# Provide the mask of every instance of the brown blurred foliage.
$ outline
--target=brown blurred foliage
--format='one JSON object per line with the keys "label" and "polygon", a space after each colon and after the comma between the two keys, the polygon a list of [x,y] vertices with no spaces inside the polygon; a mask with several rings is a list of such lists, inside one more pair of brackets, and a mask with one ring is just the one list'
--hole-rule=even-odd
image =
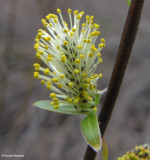
{"label": "brown blurred foliage", "polygon": [[[60,8],[63,12],[63,15],[67,18],[67,8],[84,10],[86,14],[91,14],[95,16],[95,20],[101,27],[101,35],[106,38],[106,48],[102,51],[104,62],[98,70],[103,73],[104,77],[99,83],[99,88],[102,89],[107,86],[110,78],[124,23],[127,14],[128,8],[126,1],[94,0],[78,0],[74,1],[64,0],[12,0],[1,0],[0,3],[0,156],[3,154],[24,154],[26,160],[39,160],[43,159],[56,160],[68,159],[76,160],[83,159],[84,152],[86,148],[86,144],[82,137],[80,130],[80,116],[70,116],[53,113],[32,107],[32,103],[37,100],[48,99],[49,92],[41,85],[39,81],[33,78],[33,68],[32,66],[35,61],[35,52],[33,49],[34,40],[38,29],[42,27],[40,21],[42,17],[51,12],[56,14],[56,8]],[[138,34],[132,53],[131,57],[125,77],[110,123],[106,132],[105,139],[108,145],[109,151],[109,159],[114,159],[129,149],[133,148],[137,144],[150,143],[150,53],[150,48],[149,44],[150,40],[150,24],[149,17],[150,1],[146,1],[144,7]],[[101,158],[98,155],[97,159]]]}

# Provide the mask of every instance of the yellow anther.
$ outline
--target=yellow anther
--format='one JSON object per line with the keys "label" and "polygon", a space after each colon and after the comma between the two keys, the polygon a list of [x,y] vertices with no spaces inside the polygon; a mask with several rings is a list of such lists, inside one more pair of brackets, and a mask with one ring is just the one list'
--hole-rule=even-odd
{"label": "yellow anther", "polygon": [[89,78],[94,79],[94,77],[92,76]]}
{"label": "yellow anther", "polygon": [[35,67],[35,71],[39,71],[39,67]]}
{"label": "yellow anther", "polygon": [[88,82],[86,83],[90,83],[91,81],[91,79],[89,77],[86,81]]}
{"label": "yellow anther", "polygon": [[39,38],[35,38],[35,42],[39,42]]}
{"label": "yellow anther", "polygon": [[64,45],[67,46],[68,42],[69,41],[64,41]]}
{"label": "yellow anther", "polygon": [[72,32],[75,32],[76,30],[76,28],[72,28]]}
{"label": "yellow anther", "polygon": [[41,84],[44,85],[45,83],[45,81],[43,80],[41,80]]}
{"label": "yellow anther", "polygon": [[69,103],[72,103],[72,99],[70,97],[68,100]]}
{"label": "yellow anther", "polygon": [[84,73],[82,75],[83,77],[87,77],[85,76],[88,74]]}
{"label": "yellow anther", "polygon": [[59,22],[58,21],[55,17],[54,22],[55,23]]}
{"label": "yellow anther", "polygon": [[83,85],[84,89],[87,89],[88,88],[88,84],[86,83]]}
{"label": "yellow anther", "polygon": [[73,36],[74,34],[74,32],[70,32],[70,36]]}
{"label": "yellow anther", "polygon": [[68,9],[68,13],[71,13],[71,9]]}
{"label": "yellow anther", "polygon": [[36,63],[35,62],[33,66],[36,67],[40,67],[40,64]]}
{"label": "yellow anther", "polygon": [[82,29],[81,32],[84,32],[84,29]]}
{"label": "yellow anther", "polygon": [[90,20],[94,20],[94,16],[92,16],[91,15]]}
{"label": "yellow anther", "polygon": [[81,19],[81,15],[79,14],[78,13],[77,19]]}
{"label": "yellow anther", "polygon": [[34,78],[38,78],[39,76],[39,72],[34,72]]}
{"label": "yellow anther", "polygon": [[95,35],[98,36],[100,35],[100,31],[95,31]]}
{"label": "yellow anther", "polygon": [[99,78],[102,78],[103,75],[100,73],[99,76]]}
{"label": "yellow anther", "polygon": [[83,11],[79,13],[83,14],[81,15],[84,15],[84,11]]}
{"label": "yellow anther", "polygon": [[59,9],[57,9],[57,13],[61,13],[61,10]]}
{"label": "yellow anther", "polygon": [[87,97],[87,92],[85,91],[83,91],[82,94],[84,97]]}
{"label": "yellow anther", "polygon": [[102,63],[103,61],[103,59],[101,58],[99,58],[99,62]]}
{"label": "yellow anther", "polygon": [[74,13],[74,15],[77,15],[78,14],[78,10],[75,10]]}
{"label": "yellow anther", "polygon": [[87,43],[91,43],[91,40],[89,39],[87,39]]}
{"label": "yellow anther", "polygon": [[101,44],[104,45],[102,47],[104,48],[105,47],[105,43]]}
{"label": "yellow anther", "polygon": [[73,103],[76,104],[79,102],[79,98],[77,98],[73,100]]}
{"label": "yellow anther", "polygon": [[90,18],[90,16],[88,14],[86,17],[86,20],[89,20]]}
{"label": "yellow anther", "polygon": [[55,98],[56,97],[56,93],[52,92],[52,94],[51,92],[49,96],[52,98]]}
{"label": "yellow anther", "polygon": [[42,24],[43,23],[47,21],[44,19],[41,20]]}
{"label": "yellow anther", "polygon": [[82,59],[86,56],[83,54],[81,54],[80,57]]}
{"label": "yellow anther", "polygon": [[79,73],[79,70],[74,70],[74,73],[77,74]]}
{"label": "yellow anther", "polygon": [[43,26],[45,27],[49,24],[47,22],[43,22]]}
{"label": "yellow anther", "polygon": [[59,79],[57,78],[52,78],[52,82],[58,83],[59,81]]}
{"label": "yellow anther", "polygon": [[98,74],[94,74],[94,78],[98,78]]}
{"label": "yellow anther", "polygon": [[78,63],[79,65],[80,61],[79,59],[75,59],[75,63]]}
{"label": "yellow anther", "polygon": [[49,85],[53,84],[49,81],[45,82]]}
{"label": "yellow anther", "polygon": [[69,99],[69,97],[66,97],[65,100],[68,101]]}
{"label": "yellow anther", "polygon": [[71,87],[73,86],[73,83],[68,83],[68,86]]}
{"label": "yellow anther", "polygon": [[99,25],[98,24],[94,24],[94,27],[97,29],[99,29]]}
{"label": "yellow anther", "polygon": [[62,88],[62,84],[58,84],[57,86],[58,88]]}
{"label": "yellow anther", "polygon": [[93,107],[93,110],[96,111],[97,111],[97,107]]}
{"label": "yellow anther", "polygon": [[97,53],[97,57],[99,57],[100,59],[101,55],[100,53],[99,53]]}
{"label": "yellow anther", "polygon": [[43,55],[44,52],[42,51],[37,52],[41,55]]}
{"label": "yellow anther", "polygon": [[90,85],[90,89],[93,90],[94,88],[94,87],[91,83]]}
{"label": "yellow anther", "polygon": [[93,52],[92,54],[91,52],[87,55],[92,58],[93,56]]}
{"label": "yellow anther", "polygon": [[48,41],[48,38],[46,37],[43,38],[45,39],[43,40]]}
{"label": "yellow anther", "polygon": [[89,99],[87,100],[93,101],[93,98],[90,96],[86,97]]}
{"label": "yellow anther", "polygon": [[49,26],[52,27],[52,23],[49,23]]}
{"label": "yellow anther", "polygon": [[41,30],[43,29],[38,29],[39,32],[43,31]]}
{"label": "yellow anther", "polygon": [[56,49],[59,50],[60,48],[60,46],[57,46]]}
{"label": "yellow anther", "polygon": [[85,23],[82,23],[82,27],[85,27]]}
{"label": "yellow anther", "polygon": [[101,40],[102,43],[105,43],[105,39],[103,37]]}
{"label": "yellow anther", "polygon": [[82,45],[78,45],[78,49],[81,49],[82,47]]}
{"label": "yellow anther", "polygon": [[36,55],[36,58],[41,59],[41,56],[38,52]]}
{"label": "yellow anther", "polygon": [[54,105],[54,102],[51,102],[50,105]]}
{"label": "yellow anther", "polygon": [[64,33],[68,33],[68,29],[64,29],[64,31],[63,29]]}
{"label": "yellow anther", "polygon": [[54,109],[58,109],[59,107],[59,105],[54,105]]}
{"label": "yellow anther", "polygon": [[50,18],[50,16],[48,14],[46,17],[46,20],[49,20]]}
{"label": "yellow anther", "polygon": [[48,62],[49,61],[52,61],[52,57],[47,57]]}
{"label": "yellow anther", "polygon": [[58,101],[60,99],[56,98],[52,98],[53,101]]}
{"label": "yellow anther", "polygon": [[48,46],[46,45],[43,47],[47,50],[48,50]]}
{"label": "yellow anther", "polygon": [[102,48],[103,47],[103,43],[101,43],[97,46],[100,48]]}
{"label": "yellow anther", "polygon": [[46,87],[49,91],[51,89],[51,85],[47,85]]}
{"label": "yellow anther", "polygon": [[62,80],[65,76],[66,75],[60,75],[60,77]]}
{"label": "yellow anther", "polygon": [[44,74],[47,74],[45,75],[49,74],[50,71],[49,68],[47,68],[44,70]]}

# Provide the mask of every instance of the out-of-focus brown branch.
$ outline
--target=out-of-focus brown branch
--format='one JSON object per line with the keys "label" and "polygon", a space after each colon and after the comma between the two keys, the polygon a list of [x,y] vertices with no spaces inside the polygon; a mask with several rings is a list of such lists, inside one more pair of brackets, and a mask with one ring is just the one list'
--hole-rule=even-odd
{"label": "out-of-focus brown branch", "polygon": [[[101,136],[102,135],[103,137],[106,129],[113,110],[119,91],[125,72],[128,62],[131,52],[135,39],[137,32],[140,19],[144,2],[144,0],[132,0],[132,2],[128,12],[128,15],[125,23],[124,28],[121,39],[120,44],[118,51],[117,56],[113,70],[111,78],[106,96],[103,103],[102,108],[99,115],[98,119],[100,123]],[[96,156],[96,152],[90,147],[88,145],[84,158],[84,160],[94,160]]]}
{"label": "out-of-focus brown branch", "polygon": [[13,49],[13,43],[15,32],[15,28],[16,12],[16,2],[17,4],[16,0],[14,0],[12,3],[12,4],[9,11],[10,11],[9,14],[9,21],[8,26],[9,26],[6,37],[5,48],[3,52],[2,57],[0,61],[0,65],[1,79],[2,86],[1,89],[0,106],[0,127],[1,127],[3,112],[4,112],[6,97],[5,99],[7,90],[8,82],[7,84],[8,80],[8,75],[9,67],[10,55]]}

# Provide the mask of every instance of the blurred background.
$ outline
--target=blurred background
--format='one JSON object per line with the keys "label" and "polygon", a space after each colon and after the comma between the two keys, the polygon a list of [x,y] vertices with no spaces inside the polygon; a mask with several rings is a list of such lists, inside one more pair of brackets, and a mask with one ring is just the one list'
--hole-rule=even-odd
{"label": "blurred background", "polygon": [[[80,129],[80,121],[82,116],[67,115],[57,114],[33,107],[32,103],[39,100],[49,99],[49,92],[41,85],[39,80],[33,78],[33,65],[36,61],[35,52],[33,49],[34,41],[38,29],[42,27],[41,18],[46,16],[49,13],[56,13],[56,9],[60,8],[65,19],[67,19],[67,9],[77,10],[83,11],[87,14],[94,15],[96,23],[100,24],[101,30],[101,37],[106,38],[106,47],[102,50],[103,58],[103,64],[100,65],[98,71],[103,73],[103,78],[99,82],[99,88],[103,89],[108,86],[123,28],[128,10],[128,6],[125,0],[122,1],[118,0],[76,0],[74,1],[64,0],[0,0],[0,156],[3,154],[24,154],[26,160],[39,160],[43,159],[48,160],[82,160],[87,145],[82,137]],[[147,0],[144,6],[138,33],[126,73],[109,125],[106,131],[105,137],[109,150],[109,160],[115,159],[138,144],[150,143],[150,16],[149,12],[150,8],[150,1]],[[100,153],[96,158],[100,160]]]}

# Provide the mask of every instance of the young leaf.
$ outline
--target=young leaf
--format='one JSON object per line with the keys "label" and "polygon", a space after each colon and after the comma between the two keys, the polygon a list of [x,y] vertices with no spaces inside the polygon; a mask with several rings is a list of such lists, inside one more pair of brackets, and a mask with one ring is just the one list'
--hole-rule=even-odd
{"label": "young leaf", "polygon": [[99,128],[98,123],[96,111],[94,111],[87,116],[87,117],[82,120],[81,121],[81,129],[83,136],[88,144],[97,152],[101,149],[102,141],[101,142],[101,137]]}
{"label": "young leaf", "polygon": [[127,0],[128,5],[130,6],[131,2],[131,0]]}
{"label": "young leaf", "polygon": [[54,107],[55,106],[51,105],[50,104],[51,101],[45,100],[40,100],[42,101],[38,101],[33,104],[35,106],[39,108],[55,112],[59,113],[70,114],[79,114],[81,113],[77,111],[74,107],[74,106],[70,104],[71,105],[64,104],[60,104],[58,109],[54,109]]}
{"label": "young leaf", "polygon": [[108,148],[106,143],[103,137],[103,141],[102,152],[102,160],[108,160]]}

